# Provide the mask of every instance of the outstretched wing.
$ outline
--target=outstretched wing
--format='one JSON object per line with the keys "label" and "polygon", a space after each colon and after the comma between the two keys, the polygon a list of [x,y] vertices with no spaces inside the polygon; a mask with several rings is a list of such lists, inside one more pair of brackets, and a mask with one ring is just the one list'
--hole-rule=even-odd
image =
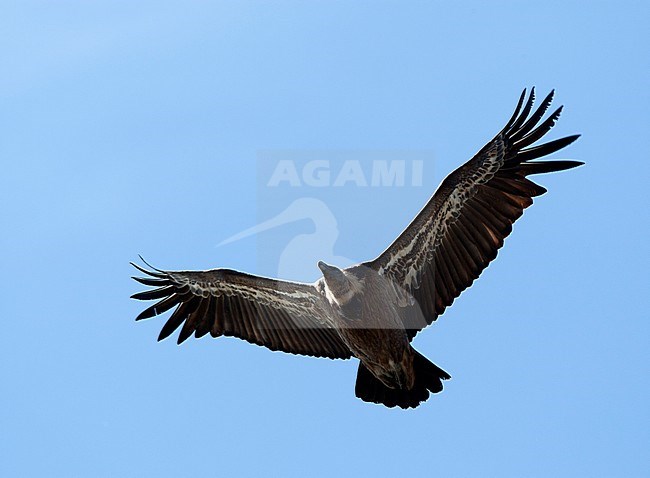
{"label": "outstretched wing", "polygon": [[191,272],[150,271],[133,264],[139,270],[149,277],[133,277],[136,281],[156,289],[134,294],[132,298],[140,300],[159,300],[155,304],[143,311],[135,320],[147,319],[163,313],[176,306],[176,308],[161,330],[158,340],[164,340],[182,325],[177,344],[181,343],[193,334],[198,338],[210,333],[213,337],[234,336],[271,349],[297,354],[342,359],[351,357],[351,352],[341,339],[329,319],[329,305],[313,286],[258,277],[227,269]]}
{"label": "outstretched wing", "polygon": [[[514,114],[500,133],[465,164],[450,174],[415,219],[390,247],[375,260],[366,264],[410,293],[419,305],[428,325],[435,320],[480,274],[496,256],[498,250],[512,230],[512,225],[533,202],[532,198],[545,193],[545,189],[526,178],[529,174],[545,173],[573,168],[584,163],[573,161],[533,161],[560,150],[575,141],[580,135],[569,136],[536,146],[531,146],[549,131],[560,116],[561,106],[545,120],[541,121],[553,98],[553,90],[531,115],[534,99],[534,87],[524,105],[526,90],[523,91]],[[422,327],[408,325],[405,318],[405,324],[413,337]]]}

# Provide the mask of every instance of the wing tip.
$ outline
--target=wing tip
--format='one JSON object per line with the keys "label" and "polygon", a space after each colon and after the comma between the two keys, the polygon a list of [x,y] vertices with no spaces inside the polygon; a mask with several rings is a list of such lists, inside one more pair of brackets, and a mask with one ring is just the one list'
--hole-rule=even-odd
{"label": "wing tip", "polygon": [[157,272],[164,273],[165,271],[159,269],[153,266],[145,260],[141,254],[138,254],[138,256],[143,263],[152,269]]}
{"label": "wing tip", "polygon": [[150,315],[150,313],[149,309],[146,309],[146,310],[140,313],[135,319],[136,322],[139,321],[148,319],[154,317],[156,314],[155,313]]}
{"label": "wing tip", "polygon": [[585,163],[581,161],[571,160],[550,160],[548,161],[531,161],[522,163],[520,167],[523,174],[525,176],[537,174],[543,174],[569,170],[584,165]]}
{"label": "wing tip", "polygon": [[581,134],[574,134],[566,137],[567,141],[568,141],[567,146],[570,144],[571,144],[581,137],[583,135]]}

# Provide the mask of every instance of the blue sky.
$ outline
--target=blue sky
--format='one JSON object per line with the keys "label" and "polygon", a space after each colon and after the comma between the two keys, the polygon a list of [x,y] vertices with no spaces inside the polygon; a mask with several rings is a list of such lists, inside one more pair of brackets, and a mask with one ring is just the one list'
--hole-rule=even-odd
{"label": "blue sky", "polygon": [[[650,417],[647,217],[649,62],[646,2],[538,2],[294,2],[19,2],[2,2],[0,100],[0,218],[4,227],[0,236],[1,340],[0,474],[4,476],[303,476],[416,474],[450,476],[647,476]],[[586,167],[537,179],[550,190],[519,220],[498,259],[437,323],[416,337],[415,347],[453,375],[443,392],[408,413],[367,404],[353,398],[357,361],[329,361],[279,354],[229,338],[155,342],[163,319],[133,322],[143,305],[127,298],[139,289],[128,263],[140,253],[157,266],[172,269],[230,267],[255,273],[272,273],[265,244],[278,244],[277,231],[217,247],[217,243],[263,220],[272,193],[259,184],[263,152],[356,152],[366,160],[372,151],[397,156],[425,152],[423,187],[353,189],[329,196],[341,228],[335,254],[367,260],[381,252],[419,209],[443,177],[475,153],[506,121],[523,86],[537,85],[540,96],[553,87],[565,109],[553,137],[582,132],[581,140],[555,156],[586,161]],[[284,237],[311,231],[307,220],[283,228]],[[305,275],[315,273],[315,264],[305,260]]]}

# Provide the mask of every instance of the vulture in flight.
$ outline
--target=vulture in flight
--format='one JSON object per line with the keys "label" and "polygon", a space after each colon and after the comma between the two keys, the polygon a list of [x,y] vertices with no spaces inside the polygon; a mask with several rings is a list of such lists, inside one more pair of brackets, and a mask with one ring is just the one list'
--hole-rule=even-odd
{"label": "vulture in flight", "polygon": [[138,283],[155,288],[132,295],[133,299],[158,301],[138,315],[136,320],[147,319],[175,308],[160,332],[159,340],[165,339],[179,328],[178,344],[192,336],[234,336],[275,351],[335,359],[359,358],[355,392],[357,398],[389,407],[415,408],[433,393],[440,392],[449,374],[431,362],[411,346],[411,341],[418,332],[437,319],[462,291],[469,287],[496,256],[517,219],[546,189],[527,178],[531,175],[571,169],[584,163],[567,160],[537,160],[572,144],[580,135],[574,135],[535,145],[552,127],[560,116],[562,106],[543,119],[553,97],[552,91],[533,112],[535,94],[533,88],[527,98],[524,89],[512,116],[503,129],[470,160],[449,175],[417,216],[395,241],[376,259],[343,269],[319,261],[322,278],[311,284],[264,278],[224,268],[202,271],[166,271],[134,265],[145,277],[133,277]]}

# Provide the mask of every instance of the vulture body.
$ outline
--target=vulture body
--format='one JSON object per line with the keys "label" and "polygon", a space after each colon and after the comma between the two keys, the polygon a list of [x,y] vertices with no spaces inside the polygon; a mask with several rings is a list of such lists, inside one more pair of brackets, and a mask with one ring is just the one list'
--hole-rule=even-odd
{"label": "vulture body", "polygon": [[158,301],[138,316],[136,320],[147,319],[175,308],[162,329],[158,340],[165,339],[180,327],[179,344],[191,336],[234,336],[271,349],[297,354],[336,359],[356,358],[360,360],[355,392],[363,401],[404,408],[416,407],[433,393],[440,392],[449,375],[414,349],[410,343],[417,333],[435,320],[475,280],[494,258],[512,229],[512,225],[545,189],[528,179],[529,175],[565,170],[584,164],[578,161],[560,160],[541,161],[537,160],[568,146],[579,137],[575,135],[535,145],[551,128],[559,117],[562,107],[543,119],[553,97],[552,91],[533,112],[534,94],[533,88],[527,98],[524,89],[513,115],[502,130],[470,160],[447,177],[424,208],[398,238],[376,259],[344,269],[318,262],[324,277],[311,285],[260,277],[228,269],[200,271],[176,271],[148,270],[134,264],[145,276],[133,279],[154,289],[132,295],[134,299]]}

